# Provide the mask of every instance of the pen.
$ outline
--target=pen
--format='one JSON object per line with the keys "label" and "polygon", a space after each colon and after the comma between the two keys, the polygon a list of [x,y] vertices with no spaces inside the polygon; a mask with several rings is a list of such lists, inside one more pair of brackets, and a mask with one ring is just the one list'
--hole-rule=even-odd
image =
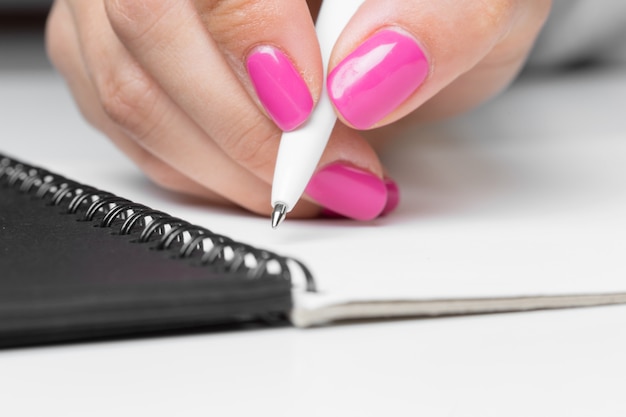
{"label": "pen", "polygon": [[327,71],[332,50],[342,31],[364,0],[327,0],[322,3],[316,24],[316,31],[320,47],[324,72],[322,90],[319,100],[309,119],[299,128],[293,131],[283,133],[280,142],[274,174],[272,188],[271,201],[273,209],[271,218],[272,228],[276,228],[285,218],[287,213],[291,211],[303,193],[316,168],[336,122],[336,116],[326,88]]}

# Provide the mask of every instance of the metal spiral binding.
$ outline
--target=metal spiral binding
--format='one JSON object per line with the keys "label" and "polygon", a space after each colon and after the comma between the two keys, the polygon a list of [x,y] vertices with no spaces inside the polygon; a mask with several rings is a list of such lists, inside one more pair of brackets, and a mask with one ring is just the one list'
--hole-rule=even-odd
{"label": "metal spiral binding", "polygon": [[[288,263],[292,262],[302,271],[307,291],[316,292],[315,284],[312,274],[302,262],[242,243],[162,212],[96,188],[84,185],[43,169],[31,166],[0,154],[0,186],[6,186],[45,201],[50,205],[60,207],[68,214],[75,215],[79,221],[89,222],[99,227],[110,229],[116,234],[132,236],[132,242],[149,246],[152,250],[168,251],[174,257],[188,260],[196,265],[215,268],[223,272],[244,273],[249,279],[257,279],[268,275],[279,277],[291,281],[292,277]],[[275,272],[269,267],[274,264]]]}

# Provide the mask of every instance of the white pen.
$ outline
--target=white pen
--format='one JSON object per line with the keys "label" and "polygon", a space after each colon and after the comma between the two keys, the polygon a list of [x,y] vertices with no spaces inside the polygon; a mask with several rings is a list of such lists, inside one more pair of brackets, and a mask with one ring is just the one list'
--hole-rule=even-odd
{"label": "white pen", "polygon": [[326,0],[322,4],[316,24],[316,32],[320,46],[324,71],[322,90],[318,103],[306,123],[294,131],[284,132],[281,138],[273,180],[271,200],[273,210],[271,218],[272,227],[276,228],[285,218],[287,213],[291,211],[302,195],[318,164],[336,122],[336,114],[327,93],[326,85],[327,71],[332,50],[342,31],[364,0]]}

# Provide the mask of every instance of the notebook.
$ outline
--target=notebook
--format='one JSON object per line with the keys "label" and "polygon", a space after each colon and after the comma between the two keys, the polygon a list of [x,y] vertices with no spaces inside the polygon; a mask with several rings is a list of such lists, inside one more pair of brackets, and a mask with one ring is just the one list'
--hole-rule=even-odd
{"label": "notebook", "polygon": [[194,328],[225,323],[280,322],[292,309],[290,268],[299,268],[307,281],[309,290],[313,290],[313,282],[306,267],[295,260],[243,243],[145,206],[0,154],[0,346],[7,346]]}

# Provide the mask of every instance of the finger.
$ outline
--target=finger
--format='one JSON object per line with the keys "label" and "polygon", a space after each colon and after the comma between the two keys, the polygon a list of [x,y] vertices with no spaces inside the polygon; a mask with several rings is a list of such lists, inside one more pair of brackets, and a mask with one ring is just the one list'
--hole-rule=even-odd
{"label": "finger", "polygon": [[193,0],[208,31],[249,93],[267,112],[282,131],[292,130],[304,122],[313,108],[313,102],[320,94],[322,82],[322,66],[318,43],[312,18],[306,0],[225,0]]}
{"label": "finger", "polygon": [[[320,166],[309,182],[305,190],[305,194],[324,207],[323,213],[335,216],[339,214],[345,217],[363,221],[370,220],[389,213],[395,209],[398,204],[399,196],[399,188],[391,178],[383,176],[381,166],[376,154],[368,142],[356,131],[338,122],[334,129],[320,162]],[[368,156],[371,163],[367,168],[355,165],[349,161],[353,154]]]}
{"label": "finger", "polygon": [[[233,160],[263,180],[252,193],[259,202],[259,194],[269,207],[269,188],[275,163],[280,131],[260,113],[223,57],[221,48],[211,36],[206,35],[204,24],[197,16],[195,7],[188,2],[163,0],[144,14],[134,10],[108,12],[115,22],[116,31],[131,53],[154,78],[167,94]],[[343,167],[355,167],[360,172],[365,172],[363,192],[376,203],[367,212],[367,216],[350,209],[346,211],[346,216],[361,219],[368,217],[386,203],[386,195],[381,196],[379,184],[384,184],[381,165],[376,155],[362,138],[335,132],[332,145],[323,157],[318,174],[328,172],[323,169],[338,161]],[[338,174],[342,178],[351,179],[353,172],[346,168]],[[320,198],[318,192],[315,201],[324,205],[329,203],[330,197]],[[329,191],[325,195],[338,199],[338,193]],[[123,25],[123,16],[134,16]],[[237,179],[231,176],[230,181],[237,184]],[[141,4],[146,5],[149,0],[142,0]],[[296,207],[305,211],[301,203]],[[119,7],[122,3],[118,0],[115,7]],[[131,4],[123,3],[131,9]]]}
{"label": "finger", "polygon": [[423,104],[415,113],[412,121],[431,121],[454,115],[473,107],[501,91],[510,84],[523,66],[541,28],[547,19],[551,4],[551,0],[533,0],[524,3],[510,29],[487,54],[484,58],[468,71],[460,75]]}
{"label": "finger", "polygon": [[[112,20],[116,22],[117,33],[132,56],[185,115],[193,121],[209,137],[214,140],[218,148],[209,151],[224,153],[241,166],[263,179],[265,184],[258,183],[256,191],[249,197],[258,199],[262,193],[269,201],[269,188],[280,130],[260,112],[252,101],[224,58],[220,49],[209,35],[194,6],[189,0],[156,0],[120,1],[108,6]],[[198,143],[196,149],[198,156],[211,154]],[[141,5],[150,10],[142,14],[142,8],[133,6]],[[127,15],[127,25],[120,24]]]}
{"label": "finger", "polygon": [[549,1],[537,0],[526,2],[511,0],[491,0],[476,2],[444,2],[393,0],[367,0],[357,12],[344,31],[336,45],[331,58],[328,85],[329,94],[341,119],[356,128],[367,129],[388,124],[410,113],[484,61],[485,68],[496,66],[502,71],[492,71],[489,78],[471,88],[469,84],[461,84],[465,89],[456,105],[453,100],[446,103],[460,108],[489,96],[507,84],[514,75],[540,28],[549,7]]}
{"label": "finger", "polygon": [[76,29],[73,23],[71,14],[65,1],[56,1],[50,11],[46,28],[46,48],[49,56],[54,65],[64,77],[72,93],[83,116],[95,127],[110,137],[115,144],[132,160],[142,169],[151,180],[164,188],[181,193],[195,196],[216,205],[226,205],[230,204],[227,200],[178,172],[143,148],[130,138],[109,119],[99,104],[96,93],[86,72],[78,44]]}
{"label": "finger", "polygon": [[[104,42],[106,30],[98,29],[94,22],[100,21],[91,9],[87,9],[90,3],[78,2],[83,8],[73,10],[74,21],[89,22],[91,24],[76,28],[81,40],[80,53],[85,63],[97,64],[81,78],[89,81],[82,84],[76,81],[82,79],[71,73],[67,78],[73,80],[73,87],[81,109],[92,123],[108,135],[144,169],[151,178],[168,188],[184,187],[185,191],[200,191],[191,184],[196,183],[209,190],[199,194],[217,204],[223,204],[224,198],[252,211],[256,208],[262,211],[260,203],[244,198],[246,191],[250,193],[259,185],[247,183],[240,167],[220,158],[219,153],[201,161],[205,169],[208,160],[217,167],[224,166],[224,175],[205,175],[207,171],[198,170],[198,163],[191,155],[197,155],[192,151],[188,153],[159,137],[151,137],[149,131],[160,132],[160,126],[152,119],[160,111],[144,102],[138,102],[126,96],[128,90],[120,90],[116,86],[125,85],[124,81],[130,79],[142,80],[134,70],[137,66],[129,65],[124,55],[119,56],[111,51],[123,51],[123,48],[112,47],[112,43]],[[175,136],[171,127],[163,128],[164,136],[174,138],[188,133],[190,127],[179,126]],[[88,90],[94,80],[98,81],[92,86],[96,100],[91,99],[82,93]],[[104,63],[115,63],[115,68],[122,70],[122,76],[115,72]],[[242,188],[244,196],[241,201],[236,200]],[[235,178],[238,187],[233,187],[230,178]],[[126,124],[118,124],[119,119],[124,119]],[[302,209],[294,215],[303,216]],[[216,190],[227,190],[224,195]],[[85,50],[94,55],[85,56]],[[118,93],[112,95],[107,88]],[[143,124],[144,115],[147,119],[147,124]],[[198,142],[192,136],[191,143]],[[161,121],[162,117],[157,117],[156,121]],[[141,150],[149,150],[148,155]],[[76,39],[75,35],[68,40]],[[70,42],[59,42],[68,45]],[[123,73],[129,77],[124,79]],[[133,147],[133,143],[141,145]],[[112,114],[115,120],[110,119]]]}
{"label": "finger", "polygon": [[[319,96],[322,80],[322,69],[313,24],[305,0],[269,0],[262,2],[250,0],[108,0],[106,4],[109,17],[117,34],[131,52],[156,78],[173,97],[172,90],[181,87],[171,75],[184,73],[187,80],[199,93],[210,92],[211,95],[195,94],[199,100],[186,100],[180,104],[199,122],[212,112],[213,106],[208,99],[213,96],[223,112],[238,116],[252,111],[249,104],[243,108],[239,103],[250,102],[250,96],[257,98],[261,105],[282,130],[292,130],[306,120],[312,109],[314,98]],[[215,97],[218,84],[224,92]]]}
{"label": "finger", "polygon": [[[129,55],[108,25],[95,23],[107,22],[105,10],[100,2],[86,2],[76,1],[72,9],[74,21],[79,35],[81,52],[101,106],[108,117],[131,138],[179,172],[250,211],[267,214],[269,202],[262,199],[269,191],[263,192],[268,186],[227,157],[204,132],[193,123]],[[231,181],[237,185],[232,187]]]}

